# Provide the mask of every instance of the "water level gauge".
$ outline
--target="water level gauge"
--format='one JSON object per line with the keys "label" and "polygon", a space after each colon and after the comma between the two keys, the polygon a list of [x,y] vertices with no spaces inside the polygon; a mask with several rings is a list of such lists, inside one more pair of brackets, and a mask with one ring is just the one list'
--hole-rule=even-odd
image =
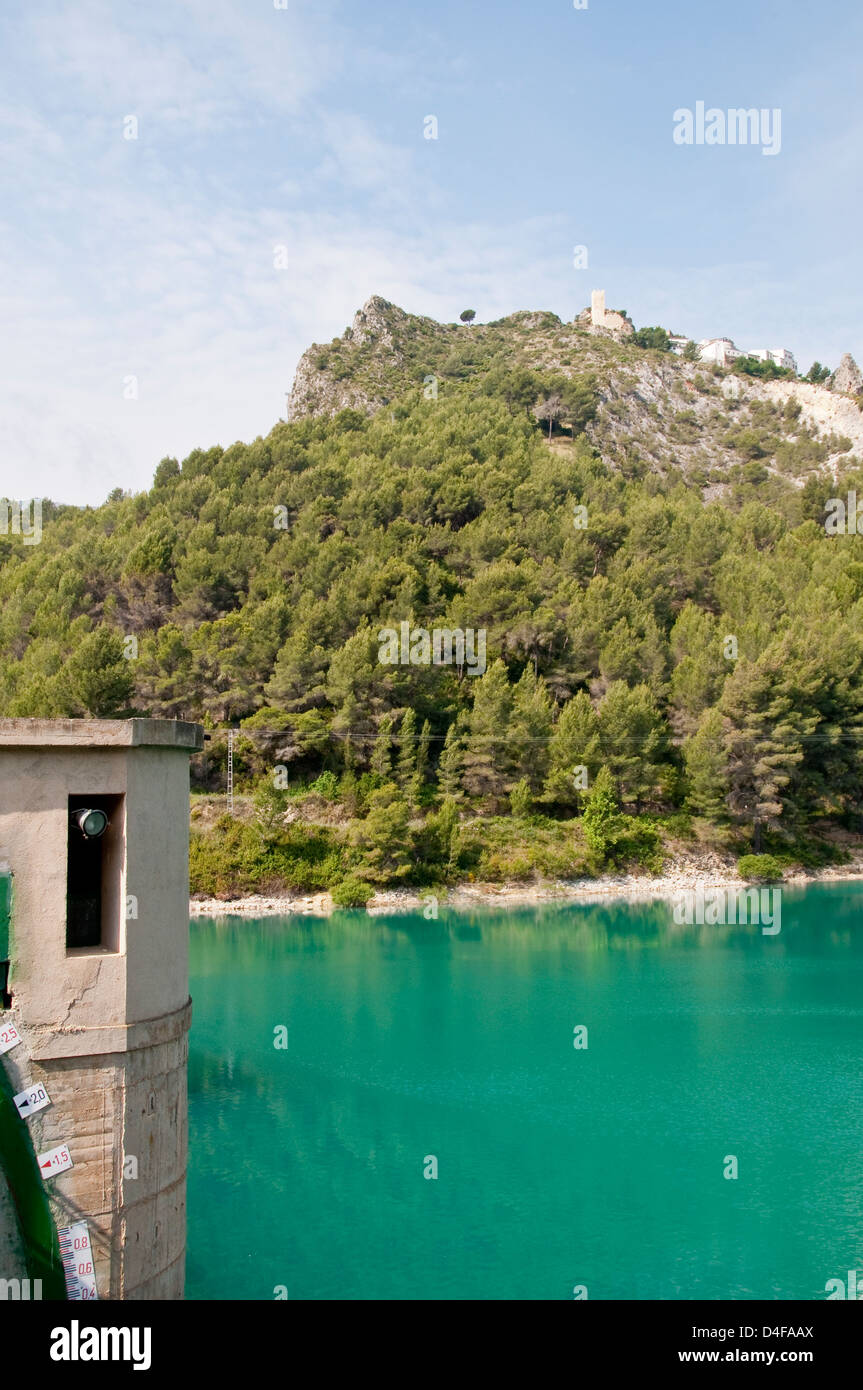
{"label": "water level gauge", "polygon": [[58,1234],[60,1252],[64,1270],[69,1301],[98,1300],[92,1251],[87,1221],[81,1221],[59,1229]]}

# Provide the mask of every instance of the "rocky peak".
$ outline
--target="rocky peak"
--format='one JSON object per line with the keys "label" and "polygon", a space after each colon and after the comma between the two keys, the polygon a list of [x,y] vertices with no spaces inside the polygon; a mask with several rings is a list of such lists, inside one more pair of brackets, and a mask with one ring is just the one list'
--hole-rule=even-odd
{"label": "rocky peak", "polygon": [[839,366],[829,379],[828,384],[831,390],[846,394],[857,395],[863,391],[863,375],[850,353],[845,353],[840,362]]}
{"label": "rocky peak", "polygon": [[545,377],[589,376],[595,384],[598,411],[586,429],[587,438],[608,466],[664,470],[671,465],[702,481],[710,496],[726,485],[726,475],[752,461],[745,452],[756,432],[767,471],[779,469],[777,450],[781,442],[783,471],[811,470],[814,457],[826,473],[863,454],[863,415],[859,403],[863,380],[854,360],[846,354],[827,386],[789,379],[768,381],[638,347],[632,340],[633,322],[618,310],[593,314],[593,305],[567,324],[550,311],[520,310],[504,318],[467,327],[412,314],[376,294],[366,301],[342,336],[310,347],[300,358],[289,402],[289,419],[330,418],[347,408],[371,416],[406,395],[411,401],[446,398],[474,378],[479,386],[489,373],[521,368]]}
{"label": "rocky peak", "polygon": [[356,346],[368,341],[374,341],[391,347],[393,329],[408,321],[409,315],[403,310],[380,296],[372,295],[354,317],[351,328],[346,331],[345,336]]}

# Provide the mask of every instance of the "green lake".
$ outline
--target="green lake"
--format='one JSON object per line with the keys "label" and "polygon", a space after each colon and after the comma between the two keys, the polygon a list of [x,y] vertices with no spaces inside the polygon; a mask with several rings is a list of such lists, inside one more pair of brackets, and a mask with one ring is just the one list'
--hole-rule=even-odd
{"label": "green lake", "polygon": [[[783,890],[781,932],[771,937],[757,927],[675,926],[669,903],[580,905],[377,917],[346,911],[330,918],[202,919],[191,925],[190,1151],[187,1298],[271,1299],[282,1285],[291,1299],[572,1299],[575,1286],[586,1286],[590,1299],[825,1299],[825,1282],[863,1264],[863,883]],[[587,1027],[588,1048],[573,1047],[577,1026]],[[723,1177],[732,1154],[738,1178]],[[438,1178],[423,1176],[434,1156]],[[273,1045],[286,1027],[288,1048]]]}

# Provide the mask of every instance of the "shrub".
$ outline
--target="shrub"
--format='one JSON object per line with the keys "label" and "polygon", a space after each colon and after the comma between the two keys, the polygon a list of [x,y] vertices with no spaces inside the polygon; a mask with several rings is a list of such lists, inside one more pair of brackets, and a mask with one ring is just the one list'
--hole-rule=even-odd
{"label": "shrub", "polygon": [[586,808],[582,820],[583,829],[587,845],[600,863],[607,857],[611,857],[616,840],[622,829],[622,821],[614,783],[608,768],[602,766],[588,795]]}
{"label": "shrub", "polygon": [[594,874],[590,856],[586,849],[579,821],[562,822],[535,815],[528,820],[518,821],[508,816],[468,822],[459,829],[458,877],[465,875],[489,882],[524,881],[532,879],[570,879]]}
{"label": "shrub", "polygon": [[373,891],[368,884],[351,875],[332,888],[331,893],[333,902],[336,906],[346,908],[354,908],[365,907]]}
{"label": "shrub", "polygon": [[259,786],[254,798],[255,822],[263,844],[272,844],[278,837],[281,830],[288,801],[288,790],[275,787],[270,779],[265,779]]}
{"label": "shrub", "polygon": [[772,854],[749,854],[741,857],[737,864],[738,871],[743,878],[750,881],[770,881],[783,878],[782,868],[779,862]]}
{"label": "shrub", "polygon": [[665,329],[659,326],[639,328],[632,336],[632,342],[638,346],[646,349],[653,348],[665,352],[670,351],[671,346],[669,334]]}
{"label": "shrub", "polygon": [[190,844],[190,890],[197,894],[234,897],[253,892],[319,891],[326,889],[344,873],[341,847],[331,832],[325,829],[293,825],[282,831],[277,840],[263,844],[257,827],[223,816],[211,832],[193,831]]}
{"label": "shrub", "polygon": [[338,776],[333,771],[324,771],[310,784],[307,790],[316,794],[329,801],[335,801],[339,795],[340,785]]}
{"label": "shrub", "polygon": [[510,795],[511,814],[518,819],[525,819],[530,816],[532,808],[532,797],[528,780],[523,778],[512,788]]}
{"label": "shrub", "polygon": [[664,860],[660,835],[656,826],[643,818],[625,815],[614,845],[611,857],[614,863],[619,866],[629,863],[639,866],[651,873],[661,873]]}
{"label": "shrub", "polygon": [[408,805],[399,787],[389,782],[371,793],[368,804],[368,813],[364,820],[354,823],[350,829],[350,841],[362,854],[362,870],[368,879],[381,885],[405,879],[416,871],[413,838],[410,828],[410,813]]}

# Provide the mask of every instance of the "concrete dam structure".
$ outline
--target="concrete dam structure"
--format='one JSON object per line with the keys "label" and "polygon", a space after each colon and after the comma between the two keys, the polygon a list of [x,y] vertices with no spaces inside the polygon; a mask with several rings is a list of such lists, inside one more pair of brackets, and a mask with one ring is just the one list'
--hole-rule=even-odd
{"label": "concrete dam structure", "polygon": [[204,746],[201,726],[174,721],[1,719],[0,724],[0,1298],[174,1299],[183,1297],[186,1229],[188,966],[188,851],[189,755]]}

